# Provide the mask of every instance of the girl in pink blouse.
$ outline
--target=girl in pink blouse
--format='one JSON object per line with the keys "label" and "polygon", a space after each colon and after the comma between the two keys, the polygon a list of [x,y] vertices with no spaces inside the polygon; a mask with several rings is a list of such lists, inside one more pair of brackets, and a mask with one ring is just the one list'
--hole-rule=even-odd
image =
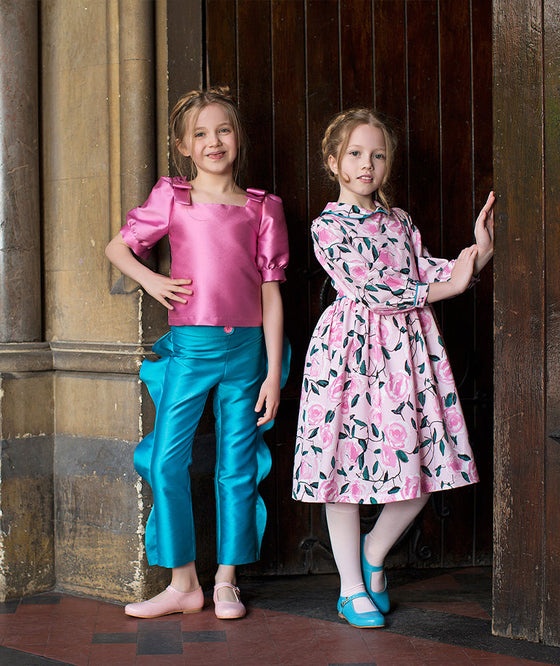
{"label": "girl in pink blouse", "polygon": [[[246,614],[236,586],[236,566],[258,560],[267,513],[256,487],[270,469],[270,454],[262,437],[262,427],[270,426],[279,406],[283,355],[283,311],[279,287],[288,261],[287,233],[281,199],[258,190],[242,190],[236,181],[246,148],[237,108],[226,89],[215,88],[204,91],[194,91],[181,98],[171,113],[172,151],[181,177],[160,178],[144,205],[129,212],[126,223],[105,251],[112,263],[168,309],[170,332],[152,346],[161,359],[143,363],[139,376],[147,385],[156,406],[155,428],[136,448],[134,459],[136,469],[153,490],[153,507],[146,526],[146,548],[149,564],[172,568],[171,584],[155,598],[125,606],[126,614],[147,619],[172,613],[201,611],[204,601],[195,566],[195,541],[189,471],[194,434],[210,389],[214,389],[214,411],[216,418],[216,469],[217,567],[214,592],[215,612],[219,619],[241,618]],[[147,258],[154,244],[167,234],[171,251],[170,277],[154,272],[135,257]]]}

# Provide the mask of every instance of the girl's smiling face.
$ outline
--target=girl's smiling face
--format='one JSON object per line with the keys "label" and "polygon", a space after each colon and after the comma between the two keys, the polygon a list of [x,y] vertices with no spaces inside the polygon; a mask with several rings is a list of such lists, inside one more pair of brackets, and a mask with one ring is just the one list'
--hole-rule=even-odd
{"label": "girl's smiling face", "polygon": [[226,109],[220,104],[209,104],[200,111],[192,126],[188,128],[184,139],[178,146],[180,152],[187,157],[191,157],[199,172],[204,172],[215,175],[222,175],[232,171],[238,152],[238,141],[232,124]]}
{"label": "girl's smiling face", "polygon": [[383,183],[386,173],[386,148],[384,135],[382,130],[369,124],[360,124],[351,133],[344,154],[340,156],[329,155],[328,163],[331,170],[337,177],[340,187],[339,202],[358,206],[362,208],[373,209],[373,195]]}

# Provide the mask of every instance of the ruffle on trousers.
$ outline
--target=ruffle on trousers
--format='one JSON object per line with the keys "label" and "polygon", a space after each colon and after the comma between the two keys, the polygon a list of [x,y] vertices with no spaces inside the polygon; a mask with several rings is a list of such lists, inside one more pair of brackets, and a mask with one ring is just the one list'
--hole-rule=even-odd
{"label": "ruffle on trousers", "polygon": [[[173,354],[173,348],[170,331],[154,343],[152,347],[153,352],[161,357],[156,361],[143,361],[140,371],[140,378],[146,385],[157,411],[160,405],[168,363]],[[272,428],[275,420],[257,428],[257,490],[259,485],[269,475],[272,465],[272,456],[264,438],[264,433]],[[135,453],[134,460],[135,467],[140,476],[146,480],[152,488],[152,481],[150,471],[150,461],[145,460],[141,452],[152,449],[150,448],[156,432],[152,431],[142,440]],[[261,495],[257,491],[256,508],[256,527],[259,551],[256,560],[259,556],[267,520],[267,511],[265,503]],[[282,361],[281,388],[285,386],[289,374],[291,359],[291,346],[288,339],[284,336]],[[146,529],[146,549],[150,560],[149,554],[158,550],[156,544],[148,543],[150,530]]]}

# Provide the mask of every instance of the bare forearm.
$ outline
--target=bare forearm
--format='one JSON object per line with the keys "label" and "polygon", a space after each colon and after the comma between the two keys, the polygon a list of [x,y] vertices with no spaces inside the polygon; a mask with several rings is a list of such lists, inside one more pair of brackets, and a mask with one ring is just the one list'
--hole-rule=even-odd
{"label": "bare forearm", "polygon": [[430,283],[428,291],[427,302],[432,303],[442,300],[446,300],[455,296],[459,293],[454,289],[453,284],[449,281],[444,281],[442,282],[438,282]]}
{"label": "bare forearm", "polygon": [[136,259],[130,248],[124,242],[119,233],[110,241],[105,250],[106,256],[121,272],[142,285],[154,273],[137,259]]}
{"label": "bare forearm", "polygon": [[268,363],[268,375],[279,380],[281,375],[282,354],[283,340],[283,309],[281,296],[278,282],[265,282],[262,287],[263,327]]}

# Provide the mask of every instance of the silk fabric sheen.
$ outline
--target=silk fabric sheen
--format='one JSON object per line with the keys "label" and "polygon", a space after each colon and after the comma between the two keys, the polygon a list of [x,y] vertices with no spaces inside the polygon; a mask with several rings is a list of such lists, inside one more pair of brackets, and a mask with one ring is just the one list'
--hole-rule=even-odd
{"label": "silk fabric sheen", "polygon": [[188,468],[192,460],[193,438],[210,389],[214,387],[214,411],[216,418],[216,483],[217,561],[222,564],[242,564],[258,560],[261,542],[266,522],[266,507],[257,492],[258,483],[270,472],[271,455],[256,424],[257,416],[254,409],[266,369],[262,327],[237,328],[229,333],[221,327],[175,327],[154,345],[152,350],[162,357],[156,361],[144,361],[139,376],[146,384],[157,409],[155,429],[140,442],[135,451],[134,462],[137,471],[151,486],[153,493],[153,507],[146,526],[146,550],[149,563],[167,567],[178,567],[196,559],[192,499]]}
{"label": "silk fabric sheen", "polygon": [[171,277],[192,279],[193,296],[187,297],[187,304],[173,303],[174,309],[168,313],[169,325],[252,326],[260,326],[262,322],[261,283],[268,281],[284,281],[288,257],[288,243],[286,226],[281,199],[258,190],[249,190],[246,206],[191,202],[190,193],[191,185],[182,179],[165,177],[158,180],[145,204],[130,211],[121,232],[124,241],[140,258],[147,258],[156,242],[168,233],[171,250]]}

